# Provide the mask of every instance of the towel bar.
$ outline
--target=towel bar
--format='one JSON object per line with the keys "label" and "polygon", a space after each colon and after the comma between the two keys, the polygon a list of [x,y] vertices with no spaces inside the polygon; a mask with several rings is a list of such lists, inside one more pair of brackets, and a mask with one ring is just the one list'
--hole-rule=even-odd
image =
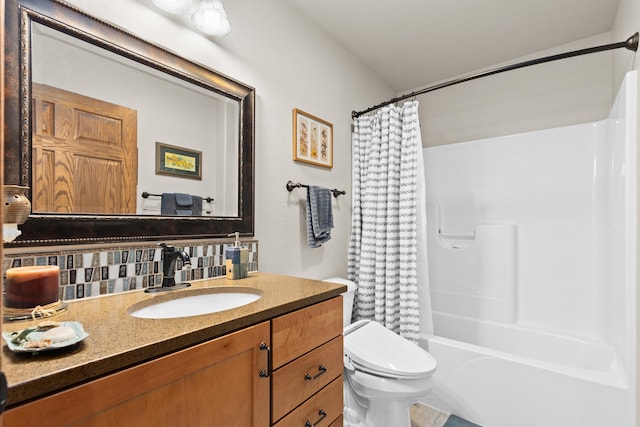
{"label": "towel bar", "polygon": [[[291,192],[294,190],[293,189],[302,187],[307,188],[310,186],[308,185],[303,184],[299,183],[294,183],[293,181],[289,181],[286,183],[286,187],[287,191]],[[333,190],[330,190],[335,198],[336,198],[340,195],[345,195],[347,191],[344,191],[336,189],[331,189]]]}
{"label": "towel bar", "polygon": [[[148,198],[149,196],[153,196],[160,197],[163,195],[159,194],[153,194],[145,191],[140,195],[144,198]],[[215,200],[214,199],[210,197],[202,197],[203,201],[205,201],[210,203]]]}

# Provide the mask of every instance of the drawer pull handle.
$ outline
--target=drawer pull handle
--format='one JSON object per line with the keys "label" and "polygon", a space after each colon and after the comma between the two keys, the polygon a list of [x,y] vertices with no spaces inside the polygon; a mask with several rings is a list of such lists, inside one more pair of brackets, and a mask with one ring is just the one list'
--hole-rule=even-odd
{"label": "drawer pull handle", "polygon": [[322,409],[320,409],[319,412],[319,419],[314,423],[313,424],[308,420],[305,421],[304,427],[316,427],[325,417],[326,419],[327,413]]}
{"label": "drawer pull handle", "polygon": [[327,369],[325,366],[321,365],[319,365],[318,369],[319,373],[312,377],[309,373],[306,373],[304,378],[306,379],[304,380],[314,380],[323,374],[326,373]]}
{"label": "drawer pull handle", "polygon": [[262,351],[266,350],[267,352],[267,370],[263,369],[259,371],[259,376],[265,378],[270,376],[271,374],[271,367],[272,363],[271,358],[271,349],[266,343],[262,342],[259,347]]}

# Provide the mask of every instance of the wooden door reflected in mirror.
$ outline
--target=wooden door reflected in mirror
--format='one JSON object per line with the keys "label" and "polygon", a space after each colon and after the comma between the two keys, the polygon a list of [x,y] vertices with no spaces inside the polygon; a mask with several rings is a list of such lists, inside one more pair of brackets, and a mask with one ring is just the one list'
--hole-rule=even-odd
{"label": "wooden door reflected in mirror", "polygon": [[32,171],[33,175],[32,212],[79,213],[118,214],[123,213],[136,214],[137,162],[137,111],[124,107],[45,85],[32,83],[33,126],[32,143]]}

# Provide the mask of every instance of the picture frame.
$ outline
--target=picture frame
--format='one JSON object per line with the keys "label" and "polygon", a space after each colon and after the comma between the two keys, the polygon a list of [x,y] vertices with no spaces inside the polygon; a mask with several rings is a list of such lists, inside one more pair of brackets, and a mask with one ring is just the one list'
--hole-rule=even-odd
{"label": "picture frame", "polygon": [[333,124],[296,108],[293,108],[293,160],[296,161],[331,169],[333,166]]}
{"label": "picture frame", "polygon": [[156,142],[156,175],[165,175],[198,180],[202,180],[202,152],[159,142]]}

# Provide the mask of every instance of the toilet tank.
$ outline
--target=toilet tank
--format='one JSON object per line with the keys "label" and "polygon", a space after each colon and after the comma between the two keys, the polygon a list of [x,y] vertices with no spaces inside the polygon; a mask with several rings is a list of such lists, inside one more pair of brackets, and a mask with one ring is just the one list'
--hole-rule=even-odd
{"label": "toilet tank", "polygon": [[347,291],[342,294],[343,298],[343,316],[344,328],[351,323],[352,313],[354,301],[355,292],[357,288],[356,284],[352,281],[343,278],[337,277],[326,279],[322,281],[330,282],[347,286]]}

